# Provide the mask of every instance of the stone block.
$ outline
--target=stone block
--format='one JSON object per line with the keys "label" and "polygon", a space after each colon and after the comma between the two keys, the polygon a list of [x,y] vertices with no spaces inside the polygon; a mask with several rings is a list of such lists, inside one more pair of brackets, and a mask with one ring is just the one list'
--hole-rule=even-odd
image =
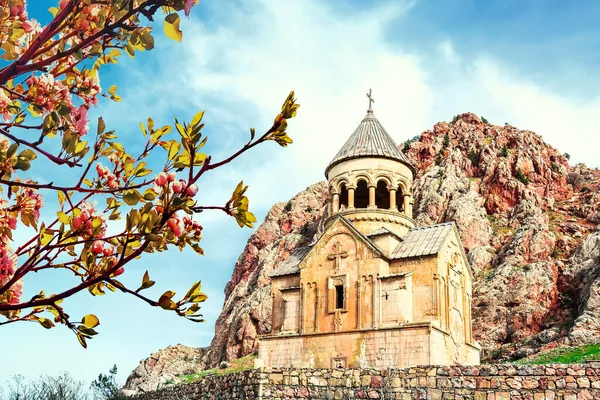
{"label": "stone block", "polygon": [[283,374],[279,373],[274,373],[276,374],[271,374],[270,379],[270,383],[276,385],[282,384],[283,382]]}
{"label": "stone block", "polygon": [[487,393],[483,391],[475,391],[474,394],[474,400],[487,400]]}
{"label": "stone block", "polygon": [[589,388],[590,386],[590,380],[586,377],[580,377],[576,379],[579,388]]}

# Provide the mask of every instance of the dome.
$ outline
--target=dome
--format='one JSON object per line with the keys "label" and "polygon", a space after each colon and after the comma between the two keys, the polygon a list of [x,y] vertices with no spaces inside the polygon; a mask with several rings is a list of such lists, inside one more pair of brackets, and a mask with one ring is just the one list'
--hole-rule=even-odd
{"label": "dome", "polygon": [[414,175],[414,168],[408,159],[402,152],[374,115],[370,109],[359,125],[326,168],[325,173],[326,177],[332,167],[344,161],[357,158],[370,157],[376,157],[390,159],[400,162],[409,167]]}

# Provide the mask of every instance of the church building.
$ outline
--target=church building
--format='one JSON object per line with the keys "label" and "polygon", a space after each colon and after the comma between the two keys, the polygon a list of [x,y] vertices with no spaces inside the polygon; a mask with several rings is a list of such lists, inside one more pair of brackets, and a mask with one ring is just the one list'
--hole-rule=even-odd
{"label": "church building", "polygon": [[473,338],[471,320],[472,273],[454,222],[416,228],[412,215],[414,168],[374,115],[371,106],[372,100],[369,92],[369,108],[365,117],[325,170],[330,192],[329,214],[323,234],[310,246],[297,249],[278,265],[271,274],[272,312],[272,332],[260,338],[257,366],[326,368],[405,367],[419,365],[474,365],[480,362],[480,347]]}

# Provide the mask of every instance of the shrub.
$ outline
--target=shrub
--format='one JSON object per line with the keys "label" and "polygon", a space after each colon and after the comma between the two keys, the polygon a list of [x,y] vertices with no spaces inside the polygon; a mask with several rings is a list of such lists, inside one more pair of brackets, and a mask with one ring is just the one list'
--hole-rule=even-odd
{"label": "shrub", "polygon": [[552,162],[551,163],[551,167],[552,171],[557,172],[555,173],[559,173],[560,172],[560,168],[559,167],[556,163]]}
{"label": "shrub", "polygon": [[444,137],[443,146],[443,148],[447,148],[449,146],[450,142],[450,138],[448,133],[446,133]]}
{"label": "shrub", "polygon": [[475,149],[471,149],[473,150],[470,150],[468,157],[471,162],[473,166],[478,166],[480,161],[480,155]]}
{"label": "shrub", "polygon": [[460,119],[460,114],[458,114],[453,118],[452,122],[455,123]]}
{"label": "shrub", "polygon": [[587,186],[583,186],[581,189],[582,194],[583,193],[591,191],[589,190],[591,189]]}
{"label": "shrub", "polygon": [[515,172],[515,177],[521,182],[526,185],[529,183],[529,178],[522,172],[520,168],[517,168]]}
{"label": "shrub", "polygon": [[292,210],[293,203],[290,201],[288,201],[284,208],[285,211],[288,212]]}
{"label": "shrub", "polygon": [[570,160],[570,154],[568,153],[564,153],[563,156],[568,160]]}
{"label": "shrub", "polygon": [[504,146],[503,147],[501,151],[500,154],[501,157],[507,157],[509,153],[508,150],[507,146],[506,145]]}
{"label": "shrub", "polygon": [[405,141],[403,144],[403,151],[405,152],[409,150],[412,143],[418,140],[419,140],[420,136],[418,135],[410,139]]}
{"label": "shrub", "polygon": [[484,124],[488,124],[488,120],[484,117],[482,115],[480,118],[481,120]]}
{"label": "shrub", "polygon": [[436,157],[436,161],[435,161],[437,166],[441,165],[443,153],[443,150],[441,150],[437,153]]}

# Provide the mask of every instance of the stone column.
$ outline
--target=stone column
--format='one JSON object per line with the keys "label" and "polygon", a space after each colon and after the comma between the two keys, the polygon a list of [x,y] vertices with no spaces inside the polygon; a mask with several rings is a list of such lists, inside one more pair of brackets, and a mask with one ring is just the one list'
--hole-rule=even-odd
{"label": "stone column", "polygon": [[369,187],[369,203],[368,208],[374,209],[377,208],[375,200],[375,195],[376,187],[372,185],[370,186]]}
{"label": "stone column", "polygon": [[355,188],[353,187],[349,187],[347,188],[348,194],[348,205],[347,209],[354,209],[354,200]]}
{"label": "stone column", "polygon": [[410,203],[410,196],[407,192],[406,194],[403,194],[403,202],[404,214],[409,217],[412,218],[412,207]]}
{"label": "stone column", "polygon": [[305,299],[305,288],[304,284],[301,284],[300,293],[300,303],[301,307],[300,312],[300,333],[304,333],[304,319]]}
{"label": "stone column", "polygon": [[315,332],[319,332],[319,322],[320,302],[320,294],[319,285],[315,283],[316,296],[316,300],[315,309],[316,307],[315,314]]}
{"label": "stone column", "polygon": [[339,210],[339,195],[338,193],[334,193],[333,195],[332,206],[332,213],[337,213]]}
{"label": "stone column", "polygon": [[377,281],[379,277],[377,276],[373,276],[372,280],[373,290],[373,309],[372,326],[373,328],[377,328],[377,322],[379,319],[377,317],[379,313],[380,309],[380,305],[378,299],[378,288]]}
{"label": "stone column", "polygon": [[391,188],[390,190],[389,188],[390,200],[390,207],[389,205],[390,210],[397,210],[396,201],[396,195],[397,189],[395,188]]}
{"label": "stone column", "polygon": [[362,304],[361,299],[362,277],[361,276],[358,277],[357,286],[357,329],[361,329],[361,309]]}

